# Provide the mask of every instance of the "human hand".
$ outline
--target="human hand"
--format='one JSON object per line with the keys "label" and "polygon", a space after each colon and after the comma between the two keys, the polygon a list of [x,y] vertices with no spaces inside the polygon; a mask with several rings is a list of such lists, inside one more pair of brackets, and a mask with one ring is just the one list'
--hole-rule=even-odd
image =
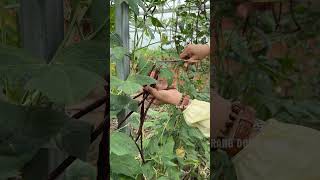
{"label": "human hand", "polygon": [[188,44],[180,55],[180,58],[184,60],[188,64],[192,64],[196,63],[200,61],[206,57],[210,54],[210,48],[208,45],[200,44]]}
{"label": "human hand", "polygon": [[179,105],[180,101],[182,97],[182,94],[176,89],[163,90],[159,90],[155,88],[149,87],[151,86],[148,86],[144,87],[144,90],[150,93],[155,100],[154,103],[157,104],[166,104]]}
{"label": "human hand", "polygon": [[[156,89],[159,90],[175,89],[176,89],[177,84],[176,80],[177,76],[175,73],[174,79],[171,85],[169,87],[169,84],[167,80],[167,79],[160,77],[157,78],[157,82],[155,86]],[[156,72],[154,71],[153,70],[150,74],[150,77],[155,78],[155,76]]]}

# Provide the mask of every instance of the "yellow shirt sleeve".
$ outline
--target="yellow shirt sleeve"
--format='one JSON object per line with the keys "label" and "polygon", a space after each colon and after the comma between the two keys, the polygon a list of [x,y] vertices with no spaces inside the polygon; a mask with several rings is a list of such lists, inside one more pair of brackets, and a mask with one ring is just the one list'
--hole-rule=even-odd
{"label": "yellow shirt sleeve", "polygon": [[206,137],[210,137],[210,103],[203,101],[195,100],[191,100],[191,102],[189,106],[183,111],[184,118],[186,122],[189,126],[198,128],[203,134]]}

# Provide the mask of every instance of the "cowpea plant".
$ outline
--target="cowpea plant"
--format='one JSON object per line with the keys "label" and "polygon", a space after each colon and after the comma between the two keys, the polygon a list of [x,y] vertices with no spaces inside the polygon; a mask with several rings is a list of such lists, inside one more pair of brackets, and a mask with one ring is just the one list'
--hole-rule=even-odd
{"label": "cowpea plant", "polygon": [[[198,69],[193,65],[187,72],[183,66],[183,61],[179,60],[157,61],[152,61],[144,59],[143,55],[137,55],[137,64],[132,65],[132,72],[126,80],[121,80],[117,78],[115,70],[111,65],[111,100],[110,105],[111,115],[111,119],[118,119],[119,124],[111,134],[110,147],[110,153],[111,175],[113,179],[123,178],[128,179],[165,179],[170,178],[174,179],[189,178],[208,178],[209,174],[209,141],[202,135],[200,131],[187,125],[184,120],[181,112],[174,107],[167,105],[159,107],[151,107],[153,100],[146,104],[145,101],[148,97],[148,93],[144,92],[139,93],[145,85],[149,85],[153,86],[156,82],[157,78],[165,78],[168,82],[169,86],[175,81],[179,90],[190,95],[193,98],[204,100],[209,100],[207,89],[203,87],[202,92],[199,90],[200,84],[207,84],[205,80],[201,79],[193,80],[198,75],[208,75],[208,68]],[[114,46],[111,50],[112,54],[111,59],[114,64],[125,55],[123,48],[119,46]],[[120,131],[125,120],[129,121],[127,126],[131,131],[129,135]],[[119,119],[116,115],[125,109],[130,113],[123,119]],[[179,78],[176,80],[174,76],[178,69]],[[149,76],[152,71],[156,72],[154,78]],[[134,100],[142,95],[141,102]]]}
{"label": "cowpea plant", "polygon": [[[107,102],[107,97],[103,96],[77,113],[70,115],[65,112],[66,106],[79,103],[93,90],[99,90],[105,93],[107,58],[107,53],[104,40],[107,36],[104,30],[106,26],[105,7],[105,2],[100,0],[70,1],[65,1],[64,12],[66,30],[65,37],[50,62],[32,56],[19,47],[21,43],[19,38],[18,25],[18,16],[19,0],[0,2],[1,21],[0,26],[1,35],[0,56],[0,125],[0,179],[17,178],[25,178],[22,173],[27,171],[27,166],[41,148],[58,149],[69,155],[58,167],[49,174],[48,179],[55,179],[70,166],[66,174],[67,180],[83,178],[98,179],[105,179],[107,161],[100,162],[104,157],[101,150],[99,154],[98,169],[87,162],[87,154],[90,145],[102,132],[106,128],[106,124],[100,124],[95,130],[90,123],[77,120]],[[38,174],[32,173],[35,178]]]}
{"label": "cowpea plant", "polygon": [[[104,88],[105,82],[104,80],[106,59],[105,48],[103,43],[92,41],[82,41],[82,42],[62,49],[49,64],[45,61],[31,56],[22,49],[1,45],[0,50],[0,71],[1,85],[3,92],[1,100],[0,121],[1,125],[0,158],[0,179],[17,176],[26,163],[28,163],[39,149],[45,145],[52,148],[57,147],[71,155],[85,161],[91,139],[92,127],[86,122],[73,120],[79,118],[90,111],[92,106],[70,117],[64,112],[64,106],[77,103],[87,96],[89,92],[98,87]],[[97,108],[106,102],[106,96],[94,103]]]}

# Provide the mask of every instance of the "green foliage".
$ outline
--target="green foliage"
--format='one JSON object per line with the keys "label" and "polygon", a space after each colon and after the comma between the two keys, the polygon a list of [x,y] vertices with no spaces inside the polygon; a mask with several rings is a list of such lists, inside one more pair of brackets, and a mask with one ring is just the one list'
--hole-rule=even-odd
{"label": "green foliage", "polygon": [[[165,106],[155,111],[153,107],[148,111],[147,118],[142,130],[148,132],[143,139],[143,148],[145,163],[141,163],[141,158],[137,148],[133,141],[134,133],[132,138],[126,134],[115,131],[111,135],[111,155],[112,177],[115,179],[139,179],[143,176],[149,179],[180,179],[184,176],[200,179],[208,178],[210,164],[209,163],[210,156],[209,143],[199,130],[188,126],[185,122],[182,113],[178,110],[171,106]],[[200,89],[201,84],[207,84],[208,68],[202,70],[194,68],[189,72],[182,71],[179,80],[183,80],[185,84],[179,85],[179,90],[188,94],[192,97],[196,97],[202,100],[209,101],[209,91],[206,92],[207,88],[203,88],[203,93]],[[127,109],[133,100],[129,97],[130,93],[124,92],[124,95],[119,95],[111,94],[111,101],[110,103],[115,115],[123,109]],[[128,76],[128,80],[122,81],[115,77],[111,78],[112,88],[118,90],[126,81],[139,83],[142,85],[156,83],[150,77],[138,74]],[[160,77],[166,78],[171,85],[174,75],[172,71],[173,66],[169,66],[162,62],[153,62],[156,66],[160,68]],[[129,123],[133,130],[139,128],[140,118],[140,114],[135,112],[130,116]],[[148,62],[141,58],[140,59],[135,73],[148,72],[142,70]],[[194,83],[193,79],[197,74],[205,79],[199,79],[200,84]],[[111,90],[111,93],[120,92]],[[130,170],[127,169],[134,167],[134,169]],[[193,88],[193,92],[189,90]],[[208,94],[200,98],[204,94]]]}
{"label": "green foliage", "polygon": [[[85,70],[75,66],[74,67],[70,66],[58,65],[51,65],[41,69],[41,76],[35,77],[30,80],[26,85],[26,89],[34,90],[38,90],[51,99],[51,100],[60,104],[69,104],[76,103],[87,95],[88,95],[90,91],[95,88],[103,85],[101,77],[94,73]],[[87,79],[87,82],[82,80]]]}
{"label": "green foliage", "polygon": [[219,150],[218,150],[213,153],[214,154],[213,159],[213,164],[215,171],[215,172],[212,178],[214,180],[237,180],[237,176],[236,176],[234,167],[230,158],[226,152]]}
{"label": "green foliage", "polygon": [[[310,127],[316,129],[320,130],[319,111],[320,111],[319,104],[320,97],[317,91],[320,85],[315,83],[314,77],[319,77],[320,67],[317,62],[318,58],[317,48],[313,45],[312,41],[319,42],[319,34],[316,29],[320,26],[318,18],[319,10],[315,10],[314,6],[317,6],[317,2],[313,1],[309,4],[302,1],[296,1],[292,6],[294,11],[290,12],[289,1],[285,0],[282,5],[281,21],[277,22],[274,18],[271,9],[261,10],[256,10],[247,20],[237,17],[237,6],[231,1],[218,1],[215,5],[215,24],[214,31],[217,35],[216,39],[217,47],[215,50],[215,54],[211,56],[215,63],[215,69],[214,78],[219,92],[223,97],[233,100],[239,100],[253,107],[256,111],[257,118],[264,120],[272,118],[282,121]],[[215,157],[214,177],[217,179],[236,179],[232,165],[224,152],[219,151],[215,153]],[[235,26],[229,30],[221,29],[221,24],[226,17],[233,19]],[[227,175],[231,173],[232,177],[221,177],[222,174]],[[279,1],[262,1],[265,2],[281,2]],[[295,31],[298,26],[302,29]]]}
{"label": "green foliage", "polygon": [[89,147],[91,143],[91,139],[90,139],[92,131],[92,127],[89,123],[82,121],[76,120],[72,120],[68,122],[67,122],[62,129],[55,139],[55,141],[57,145],[62,151],[66,152],[70,155],[74,156],[82,160],[82,161],[86,161],[87,158],[86,158]]}
{"label": "green foliage", "polygon": [[18,13],[16,8],[18,2],[15,0],[9,1],[5,0],[0,2],[0,35],[1,33],[0,43],[13,46],[20,46],[20,35],[18,30],[17,19],[18,21],[17,15]]}
{"label": "green foliage", "polygon": [[138,151],[132,139],[125,134],[120,132],[113,132],[111,136],[110,143],[110,152],[115,154],[116,155],[120,156],[129,154],[134,156],[135,155],[139,152]]}
{"label": "green foliage", "polygon": [[[26,84],[25,88],[31,90],[38,90],[44,94],[54,102],[62,104],[69,104],[77,102],[86,96],[92,89],[102,85],[103,81],[101,77],[103,73],[102,66],[103,68],[103,53],[99,54],[96,52],[104,52],[103,46],[98,46],[93,43],[95,42],[84,42],[77,45],[65,48],[56,57],[52,63],[48,64],[29,55],[22,50],[17,48],[2,46],[0,51],[0,55],[4,60],[0,62],[0,71],[1,75],[0,78],[9,78],[10,80],[14,80],[23,78]],[[83,81],[83,79],[88,79],[88,81]],[[28,77],[27,81],[24,77]]]}
{"label": "green foliage", "polygon": [[59,51],[56,56],[53,60],[53,64],[62,64],[66,66],[78,66],[84,69],[95,73],[101,76],[105,76],[106,66],[105,68],[106,62],[106,47],[105,42],[101,42],[94,40],[88,40],[86,41],[82,41],[79,43],[73,44],[69,46],[62,49],[60,53]]}
{"label": "green foliage", "polygon": [[88,163],[84,162],[80,160],[76,160],[71,166],[70,165],[66,171],[66,180],[78,180],[82,179],[89,180],[95,180],[96,178],[96,168]]}
{"label": "green foliage", "polygon": [[[199,130],[190,127],[185,123],[182,113],[177,109],[171,106],[153,107],[149,109],[142,129],[143,135],[143,142],[138,141],[134,143],[140,123],[140,114],[137,107],[137,101],[130,98],[141,90],[144,85],[156,84],[156,81],[148,76],[153,67],[159,71],[159,77],[167,79],[169,86],[173,83],[175,74],[172,72],[178,69],[180,70],[177,82],[183,81],[183,84],[178,84],[179,91],[186,93],[192,97],[207,101],[209,100],[208,81],[209,68],[207,60],[201,65],[201,69],[192,66],[191,71],[185,72],[182,67],[183,62],[169,64],[165,61],[179,59],[179,52],[176,47],[180,48],[186,44],[187,39],[193,42],[207,42],[209,33],[208,22],[204,23],[204,18],[209,13],[198,10],[199,14],[190,18],[188,10],[189,6],[200,5],[198,1],[188,1],[186,5],[174,9],[178,16],[178,22],[175,22],[175,18],[168,21],[162,19],[155,15],[152,11],[161,11],[161,7],[172,1],[165,0],[157,1],[119,1],[111,2],[111,15],[111,50],[112,54],[110,70],[111,74],[111,100],[110,104],[112,111],[111,116],[117,118],[119,114],[124,112],[124,110],[135,111],[129,118],[127,128],[129,128],[130,135],[118,132],[118,129],[111,133],[111,146],[110,159],[112,179],[186,179],[190,178],[199,179],[209,179],[209,143]],[[115,9],[119,4],[119,2],[124,2],[128,4],[131,10],[130,17],[130,21],[135,27],[135,32],[143,32],[143,34],[135,33],[135,37],[130,37],[133,41],[133,45],[132,49],[128,50],[122,47],[121,38],[115,32],[115,21],[116,23]],[[117,65],[126,55],[130,60],[130,75],[125,81],[117,77]],[[145,47],[141,45],[145,38],[154,39],[156,31],[160,35],[161,43],[160,48],[153,50],[147,48],[152,44],[148,43]],[[177,23],[185,23],[185,28],[191,30],[189,31],[180,29],[174,30]],[[161,45],[166,45],[176,41],[172,49],[164,49]],[[170,40],[168,34],[161,32],[169,28],[174,37]],[[137,6],[144,7],[141,15],[137,15]],[[144,162],[138,148],[142,147],[141,151],[143,154]],[[179,14],[182,9],[187,14]],[[194,29],[194,21],[198,22]],[[178,41],[178,36],[183,37]],[[131,108],[134,101],[136,104]]]}
{"label": "green foliage", "polygon": [[0,50],[0,68],[1,90],[3,94],[1,97],[1,126],[6,128],[1,130],[0,157],[1,166],[0,177],[15,177],[25,165],[30,161],[37,151],[45,145],[55,137],[55,141],[60,149],[83,160],[86,160],[86,155],[90,144],[91,126],[85,123],[78,122],[76,123],[67,123],[69,119],[63,110],[65,105],[72,104],[78,102],[88,95],[92,90],[100,86],[102,89],[104,82],[102,76],[104,76],[106,59],[104,46],[95,41],[86,41],[60,49],[54,59],[48,64],[43,60],[35,58],[27,53],[22,49],[1,45]]}
{"label": "green foliage", "polygon": [[[220,34],[219,39],[228,39],[225,47],[217,52],[216,62],[219,62],[216,68],[217,81],[219,92],[226,98],[236,100],[240,100],[253,106],[257,111],[258,118],[266,120],[270,118],[276,118],[280,120],[307,126],[318,129],[320,122],[317,122],[315,114],[318,114],[318,108],[309,109],[302,104],[309,104],[311,106],[318,107],[319,94],[315,93],[319,86],[315,85],[312,77],[317,76],[319,72],[319,67],[316,62],[317,56],[315,48],[310,50],[310,40],[319,40],[317,35],[311,36],[305,36],[307,31],[300,31],[289,33],[293,25],[292,16],[289,12],[281,14],[281,25],[282,31],[275,30],[274,22],[271,12],[267,11],[258,13],[262,16],[251,16],[250,20],[247,25],[247,31],[242,37],[239,33],[243,31],[244,20],[238,18],[234,23],[239,24],[232,30],[225,30],[224,34]],[[314,31],[314,28],[319,26],[316,15],[320,11],[311,10],[309,6],[305,3],[296,3],[294,6],[294,13],[300,26],[306,29],[310,32]],[[224,15],[234,16],[234,10],[231,6],[222,12],[222,6],[227,7],[226,3],[219,3],[217,7],[219,10],[216,17],[218,21]],[[287,52],[280,55],[274,55],[274,50],[270,49],[271,45],[280,44],[285,44],[288,48],[281,48]],[[228,60],[235,65],[242,68],[234,72],[232,67],[222,61]],[[308,59],[313,66],[309,66],[304,63],[304,59]],[[305,73],[312,70],[315,73]],[[310,23],[312,18],[315,23]],[[306,12],[302,9],[310,9]],[[271,57],[267,53],[271,54],[275,57]],[[254,24],[255,20],[260,23]]]}
{"label": "green foliage", "polygon": [[[141,171],[140,164],[134,157],[135,156],[127,155],[120,155],[122,156],[115,155],[112,153],[111,152],[110,157],[112,177],[122,179],[122,178],[127,179],[134,179],[134,177],[138,175]],[[116,175],[114,174],[118,174],[121,176]],[[126,176],[127,176],[127,178],[123,178]]]}
{"label": "green foliage", "polygon": [[20,169],[29,161],[30,161],[37,151],[51,139],[51,137],[55,136],[68,120],[69,118],[62,112],[55,111],[48,108],[18,106],[0,101],[0,123],[1,127],[0,134],[1,139],[0,140],[0,179],[6,178],[18,175]]}
{"label": "green foliage", "polygon": [[[85,161],[91,140],[92,125],[78,120],[70,120],[65,111],[65,106],[76,103],[84,98],[93,90],[103,90],[107,61],[107,53],[105,43],[106,35],[105,31],[107,18],[104,14],[107,9],[106,2],[101,0],[85,1],[74,0],[70,2],[72,9],[67,2],[64,8],[66,22],[70,20],[65,38],[50,63],[42,59],[34,57],[24,50],[16,47],[21,45],[18,29],[17,7],[19,7],[19,2],[15,0],[6,0],[0,2],[0,74],[0,85],[1,89],[0,100],[0,123],[1,127],[0,140],[0,179],[13,178],[21,173],[22,168],[27,165],[40,148],[58,148],[66,153],[77,157]],[[69,168],[66,179],[96,179],[95,167],[83,162],[78,161]],[[91,20],[93,28],[82,28],[84,18]],[[74,43],[75,38],[80,38],[81,43]]]}

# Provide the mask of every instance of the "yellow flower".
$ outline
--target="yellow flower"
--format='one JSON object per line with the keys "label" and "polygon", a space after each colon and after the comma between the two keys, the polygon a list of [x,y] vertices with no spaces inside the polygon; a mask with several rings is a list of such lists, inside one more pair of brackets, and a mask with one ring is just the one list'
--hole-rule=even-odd
{"label": "yellow flower", "polygon": [[178,157],[183,158],[185,155],[185,151],[183,147],[183,146],[180,147],[176,149],[176,154]]}

